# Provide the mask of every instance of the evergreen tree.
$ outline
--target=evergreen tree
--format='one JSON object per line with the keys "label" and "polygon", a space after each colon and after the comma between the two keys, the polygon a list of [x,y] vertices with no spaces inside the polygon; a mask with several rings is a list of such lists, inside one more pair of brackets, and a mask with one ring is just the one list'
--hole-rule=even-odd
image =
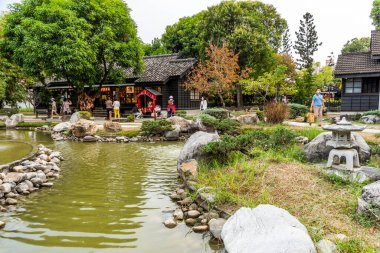
{"label": "evergreen tree", "polygon": [[295,51],[299,56],[298,63],[301,68],[312,68],[313,64],[313,56],[314,54],[322,44],[318,42],[318,37],[315,25],[314,24],[314,19],[312,15],[308,12],[303,16],[303,20],[300,20],[300,25],[299,30],[300,31],[296,32],[297,40],[295,43]]}
{"label": "evergreen tree", "polygon": [[282,40],[282,48],[280,53],[282,54],[286,54],[290,56],[292,55],[292,46],[293,48],[292,42],[290,36],[289,28],[288,30],[287,28],[283,35]]}

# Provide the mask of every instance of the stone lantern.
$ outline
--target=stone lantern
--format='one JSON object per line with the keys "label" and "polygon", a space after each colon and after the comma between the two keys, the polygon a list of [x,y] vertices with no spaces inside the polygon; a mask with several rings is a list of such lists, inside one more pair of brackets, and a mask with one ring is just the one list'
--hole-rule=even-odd
{"label": "stone lantern", "polygon": [[365,126],[352,125],[352,123],[347,121],[346,118],[344,118],[336,124],[332,125],[327,125],[322,128],[326,130],[332,131],[332,139],[327,142],[326,145],[333,148],[330,152],[327,164],[328,169],[334,165],[340,165],[342,158],[345,158],[346,162],[345,168],[348,170],[354,170],[354,168],[360,168],[359,156],[357,151],[358,150],[354,149],[354,144],[352,140],[351,133],[353,131],[361,131],[365,129]]}

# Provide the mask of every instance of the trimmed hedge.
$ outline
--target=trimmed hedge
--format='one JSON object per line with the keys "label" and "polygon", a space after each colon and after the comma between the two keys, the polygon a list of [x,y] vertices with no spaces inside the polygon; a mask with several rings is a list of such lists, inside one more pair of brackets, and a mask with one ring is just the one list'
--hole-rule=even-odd
{"label": "trimmed hedge", "polygon": [[289,103],[288,105],[290,117],[291,118],[293,119],[297,117],[302,116],[302,117],[306,115],[309,110],[309,108],[307,106],[295,103]]}
{"label": "trimmed hedge", "polygon": [[369,111],[362,113],[363,116],[372,115],[380,116],[380,110],[371,110],[373,111]]}
{"label": "trimmed hedge", "polygon": [[163,134],[165,131],[169,131],[173,130],[172,123],[166,120],[157,120],[155,121],[149,120],[142,122],[141,130],[141,134],[147,136]]}
{"label": "trimmed hedge", "polygon": [[220,120],[224,119],[229,118],[229,111],[223,108],[210,108],[203,111],[202,110],[202,114],[207,114],[212,116]]}

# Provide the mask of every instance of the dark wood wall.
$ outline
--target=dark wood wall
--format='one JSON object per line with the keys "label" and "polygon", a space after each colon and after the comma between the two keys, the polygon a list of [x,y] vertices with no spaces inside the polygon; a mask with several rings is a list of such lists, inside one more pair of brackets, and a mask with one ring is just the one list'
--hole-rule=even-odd
{"label": "dark wood wall", "polygon": [[346,93],[345,91],[346,79],[343,79],[342,94],[342,98],[341,111],[362,111],[377,110],[379,107],[379,81],[378,77],[374,82],[373,78],[362,78],[362,93]]}

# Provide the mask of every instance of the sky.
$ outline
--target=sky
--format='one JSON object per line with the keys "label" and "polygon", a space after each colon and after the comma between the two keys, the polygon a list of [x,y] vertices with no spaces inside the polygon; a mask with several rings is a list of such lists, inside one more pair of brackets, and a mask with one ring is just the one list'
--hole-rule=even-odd
{"label": "sky", "polygon": [[[336,58],[345,43],[353,38],[358,37],[370,36],[370,31],[374,28],[369,17],[372,5],[372,0],[353,0],[349,1],[345,0],[261,0],[265,3],[274,5],[283,18],[287,20],[292,36],[293,42],[295,39],[295,31],[297,31],[299,26],[299,21],[306,12],[310,12],[314,17],[319,39],[323,44],[315,55],[315,60],[324,63],[332,51]],[[184,16],[190,16],[212,5],[218,4],[221,0],[125,0],[132,11],[131,14],[133,18],[137,23],[139,35],[144,42],[151,42],[155,37],[159,37],[165,32],[165,27],[178,21],[178,19]],[[21,0],[0,0],[0,11],[5,11],[8,5],[15,2],[19,2]]]}

